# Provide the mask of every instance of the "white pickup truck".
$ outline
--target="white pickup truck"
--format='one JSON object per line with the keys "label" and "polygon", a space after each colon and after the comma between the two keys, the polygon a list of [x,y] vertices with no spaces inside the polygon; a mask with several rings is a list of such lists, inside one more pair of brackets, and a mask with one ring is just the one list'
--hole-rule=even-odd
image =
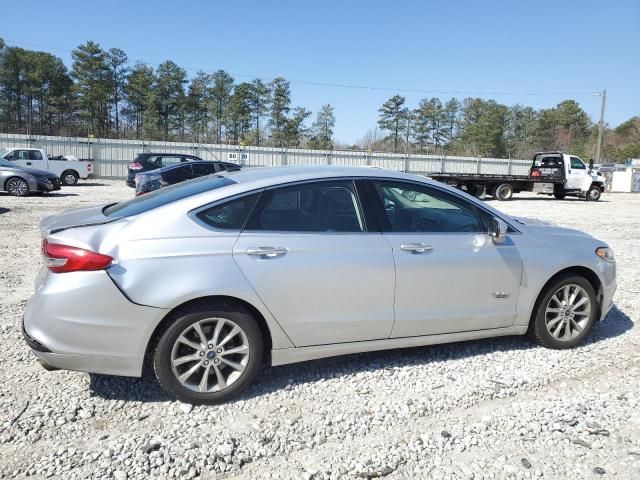
{"label": "white pickup truck", "polygon": [[91,162],[83,161],[72,161],[61,159],[50,159],[44,150],[35,148],[6,148],[0,151],[0,158],[3,158],[19,166],[47,171],[56,174],[60,179],[62,184],[68,186],[76,185],[79,179],[87,179],[93,174],[93,166]]}

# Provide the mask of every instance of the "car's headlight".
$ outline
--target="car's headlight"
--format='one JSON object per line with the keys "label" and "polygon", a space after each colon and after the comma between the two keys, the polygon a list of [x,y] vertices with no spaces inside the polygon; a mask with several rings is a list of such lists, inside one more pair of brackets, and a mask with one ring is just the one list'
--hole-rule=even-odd
{"label": "car's headlight", "polygon": [[597,256],[598,256],[604,260],[609,262],[614,263],[615,261],[614,253],[612,249],[608,247],[598,247],[595,252]]}

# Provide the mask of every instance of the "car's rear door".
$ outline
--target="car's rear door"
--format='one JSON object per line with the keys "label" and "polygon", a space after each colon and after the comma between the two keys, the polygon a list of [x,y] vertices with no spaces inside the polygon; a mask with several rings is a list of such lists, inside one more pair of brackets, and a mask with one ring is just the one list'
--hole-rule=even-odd
{"label": "car's rear door", "polygon": [[354,182],[350,180],[317,181],[269,189],[264,192],[234,247],[234,258],[249,282],[296,346],[304,346],[389,338],[394,320],[393,308],[395,273],[391,248],[380,232],[367,223]]}
{"label": "car's rear door", "polygon": [[384,235],[393,248],[396,270],[395,323],[391,337],[404,337],[488,329],[510,326],[514,321],[522,271],[522,260],[516,245],[509,239],[499,246],[493,243],[475,205],[460,196],[423,184],[400,181],[375,181],[369,182],[371,195],[377,208]]}

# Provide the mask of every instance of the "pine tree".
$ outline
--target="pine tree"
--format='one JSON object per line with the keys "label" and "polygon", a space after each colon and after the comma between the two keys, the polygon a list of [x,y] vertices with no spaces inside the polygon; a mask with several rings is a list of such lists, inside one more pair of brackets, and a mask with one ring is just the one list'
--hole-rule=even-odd
{"label": "pine tree", "polygon": [[255,133],[256,145],[260,146],[261,137],[260,124],[260,120],[263,115],[267,113],[269,102],[269,89],[267,85],[265,85],[263,81],[259,79],[255,79],[250,85],[251,86],[248,104],[254,120],[255,120]]}
{"label": "pine tree", "polygon": [[401,132],[401,126],[404,114],[403,111],[403,106],[405,102],[405,98],[401,96],[395,95],[385,102],[379,110],[380,115],[378,121],[378,125],[383,129],[391,132],[389,138],[393,141],[394,147],[394,152],[398,152],[398,143]]}
{"label": "pine tree", "polygon": [[155,102],[159,117],[161,130],[163,135],[163,140],[168,140],[170,131],[175,128],[182,132],[184,117],[184,107],[185,97],[184,86],[187,82],[186,71],[171,61],[165,61],[159,65],[156,72],[157,78],[155,86]]}
{"label": "pine tree", "polygon": [[309,143],[309,147],[314,149],[331,150],[333,149],[333,131],[335,124],[334,107],[329,104],[322,106],[320,110],[318,111],[316,119],[312,126],[312,137]]}
{"label": "pine tree", "polygon": [[281,77],[277,77],[270,83],[271,95],[271,104],[269,125],[271,129],[272,142],[276,146],[282,147],[285,143],[286,139],[287,116],[290,110],[290,83]]}
{"label": "pine tree", "polygon": [[88,121],[89,132],[99,136],[107,133],[108,117],[107,113],[111,88],[109,67],[107,63],[107,55],[97,43],[89,41],[72,52],[73,63],[72,68],[72,75],[75,80],[76,101],[79,108],[80,115]]}
{"label": "pine tree", "polygon": [[[156,79],[155,74],[152,68],[142,63],[138,63],[132,70],[124,87],[124,97],[128,107],[126,111],[126,115],[133,120],[135,126],[136,138],[141,138],[142,133],[145,125],[145,120],[149,118],[155,110],[153,92]],[[155,123],[155,118],[151,118],[152,124]]]}
{"label": "pine tree", "polygon": [[116,48],[112,48],[107,53],[106,58],[110,71],[111,78],[114,109],[115,113],[116,133],[116,138],[119,138],[120,134],[119,103],[123,96],[123,91],[129,69],[126,65],[129,59],[123,50]]}
{"label": "pine tree", "polygon": [[222,142],[222,131],[225,120],[226,113],[232,94],[234,81],[233,77],[223,70],[217,70],[212,76],[213,86],[210,93],[210,100],[215,132],[214,140],[217,142]]}

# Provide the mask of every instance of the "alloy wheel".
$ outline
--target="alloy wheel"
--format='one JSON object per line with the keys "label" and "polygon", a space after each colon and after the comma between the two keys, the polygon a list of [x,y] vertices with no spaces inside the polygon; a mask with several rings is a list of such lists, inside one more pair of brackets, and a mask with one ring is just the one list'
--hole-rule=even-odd
{"label": "alloy wheel", "polygon": [[183,330],[174,343],[171,353],[171,367],[174,375],[181,385],[195,392],[202,393],[209,393],[222,391],[234,383],[241,377],[249,362],[250,350],[248,339],[244,331],[234,322],[228,319],[220,318],[209,318],[195,322]]}
{"label": "alloy wheel", "polygon": [[77,180],[75,176],[76,175],[70,174],[66,174],[63,179],[63,183],[68,186],[72,186],[76,184]]}
{"label": "alloy wheel", "polygon": [[8,183],[6,188],[9,193],[14,196],[25,196],[28,192],[28,184],[23,180],[19,178],[12,178]]}
{"label": "alloy wheel", "polygon": [[559,288],[550,299],[545,310],[545,324],[550,335],[554,338],[561,341],[567,341],[579,336],[589,321],[591,310],[591,302],[588,294],[584,288],[575,284],[566,284]]}

